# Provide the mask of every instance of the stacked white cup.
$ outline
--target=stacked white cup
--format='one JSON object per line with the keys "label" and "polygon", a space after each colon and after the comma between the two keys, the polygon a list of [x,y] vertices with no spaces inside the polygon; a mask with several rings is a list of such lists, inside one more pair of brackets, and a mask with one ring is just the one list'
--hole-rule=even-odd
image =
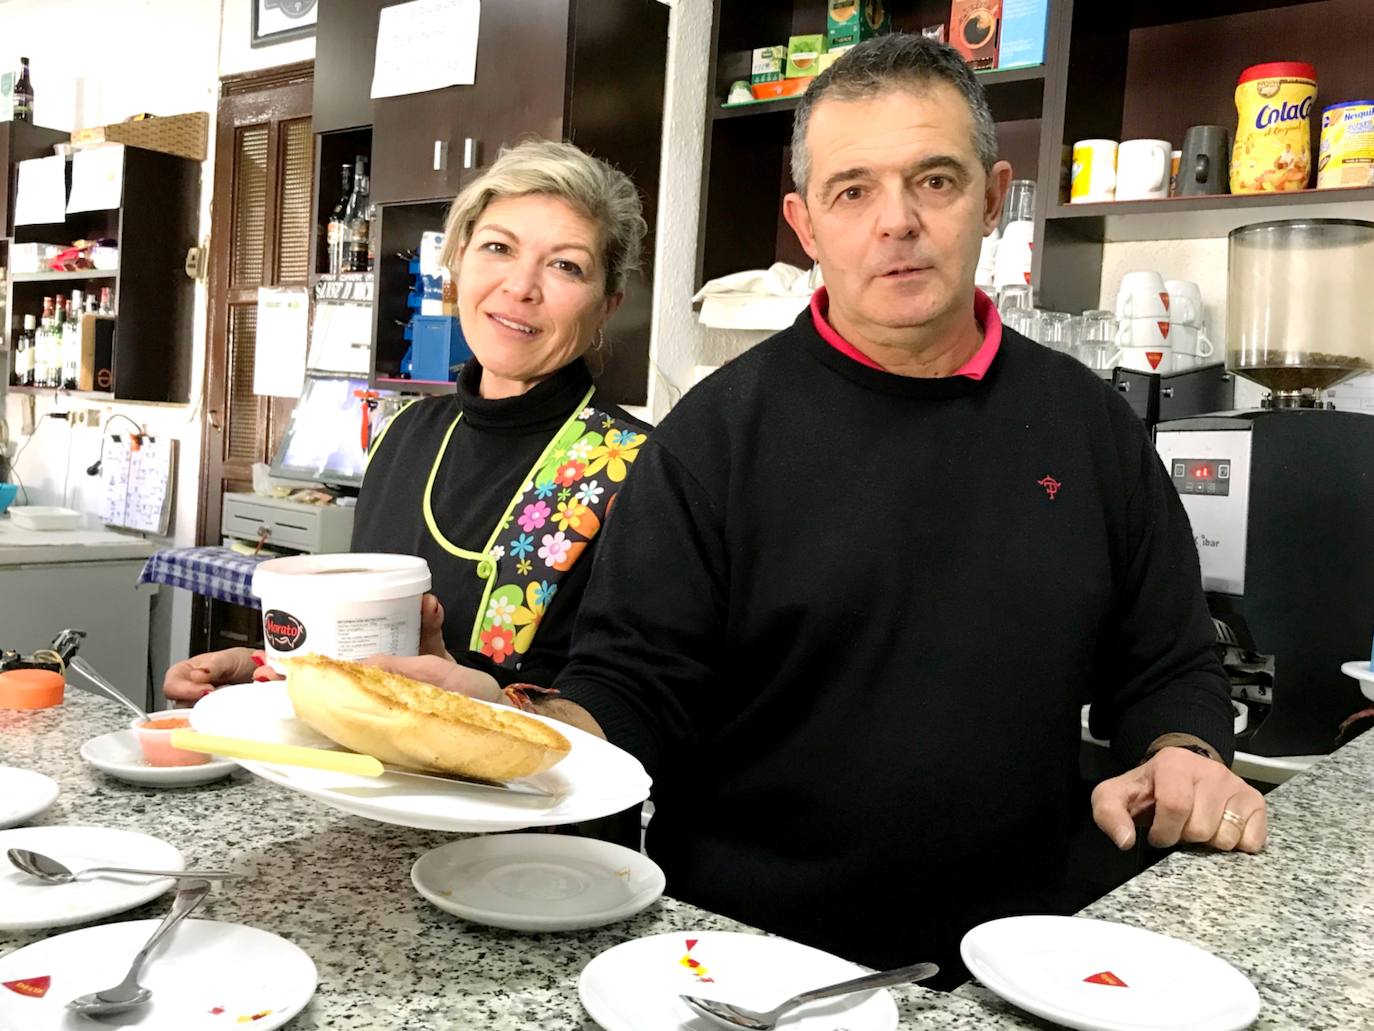
{"label": "stacked white cup", "polygon": [[1147,372],[1166,373],[1174,370],[1170,296],[1160,273],[1148,271],[1138,271],[1125,274],[1118,292],[1115,311],[1120,324],[1116,341],[1118,349],[1112,365]]}
{"label": "stacked white cup", "polygon": [[1193,368],[1204,363],[1214,355],[1214,348],[1205,331],[1204,312],[1198,285],[1192,281],[1166,280],[1165,288],[1170,300],[1171,329],[1170,338],[1173,346],[1175,370]]}

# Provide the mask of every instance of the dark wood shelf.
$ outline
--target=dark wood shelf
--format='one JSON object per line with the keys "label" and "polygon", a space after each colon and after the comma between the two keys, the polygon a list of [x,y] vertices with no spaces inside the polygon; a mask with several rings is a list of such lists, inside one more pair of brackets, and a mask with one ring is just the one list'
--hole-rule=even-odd
{"label": "dark wood shelf", "polygon": [[432,395],[450,394],[456,392],[456,383],[451,381],[419,381],[408,379],[376,376],[373,380],[373,384],[376,388],[395,390],[404,393],[412,393]]}
{"label": "dark wood shelf", "polygon": [[1132,8],[1131,27],[1138,28],[1184,23],[1220,17],[1284,8],[1321,5],[1327,0],[1136,0]]}
{"label": "dark wood shelf", "polygon": [[10,279],[15,282],[76,282],[92,279],[113,279],[118,277],[118,270],[102,270],[90,269],[71,272],[61,272],[11,273]]}
{"label": "dark wood shelf", "polygon": [[1164,198],[1166,199],[1054,206],[1047,212],[1047,222],[1062,223],[1066,230],[1085,239],[1103,242],[1218,238],[1243,225],[1274,219],[1300,217],[1323,218],[1368,218],[1374,204],[1374,187],[1254,194]]}

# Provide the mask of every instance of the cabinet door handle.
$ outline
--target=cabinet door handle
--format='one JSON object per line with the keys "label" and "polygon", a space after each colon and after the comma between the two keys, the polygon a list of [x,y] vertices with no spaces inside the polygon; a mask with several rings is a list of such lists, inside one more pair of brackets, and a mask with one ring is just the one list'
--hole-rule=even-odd
{"label": "cabinet door handle", "polygon": [[468,170],[476,168],[478,163],[478,141],[473,138],[465,138],[464,143],[463,168]]}
{"label": "cabinet door handle", "polygon": [[446,168],[448,159],[448,141],[435,139],[434,143],[433,160],[433,171],[442,171]]}
{"label": "cabinet door handle", "polygon": [[222,429],[218,411],[211,409],[206,412],[209,424],[212,429],[217,432]]}

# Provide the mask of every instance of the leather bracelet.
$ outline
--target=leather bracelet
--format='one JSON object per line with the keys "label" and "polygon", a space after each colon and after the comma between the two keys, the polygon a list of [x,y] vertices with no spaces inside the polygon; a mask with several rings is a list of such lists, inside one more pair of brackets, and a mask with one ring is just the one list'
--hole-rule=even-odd
{"label": "leather bracelet", "polygon": [[1162,750],[1170,747],[1181,748],[1213,761],[1222,762],[1219,756],[1208,747],[1195,741],[1171,741],[1162,738],[1154,744],[1146,753],[1141,764],[1149,761]]}
{"label": "leather bracelet", "polygon": [[546,697],[558,696],[559,692],[553,688],[548,688],[528,683],[513,683],[501,689],[512,706],[526,712],[536,712],[536,706],[530,694]]}

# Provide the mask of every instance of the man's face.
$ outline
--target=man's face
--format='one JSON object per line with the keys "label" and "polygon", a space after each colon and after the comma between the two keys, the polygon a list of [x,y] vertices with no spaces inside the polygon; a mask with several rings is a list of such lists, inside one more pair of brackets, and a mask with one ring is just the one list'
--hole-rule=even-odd
{"label": "man's face", "polygon": [[900,345],[911,341],[913,331],[953,326],[969,312],[981,239],[995,228],[1011,170],[1004,161],[985,174],[975,150],[973,119],[967,103],[953,86],[933,81],[916,92],[898,88],[863,101],[824,100],[813,110],[806,135],[811,168],[807,196],[788,194],[783,211],[808,254],[821,265],[830,298],[832,321],[874,343]]}

